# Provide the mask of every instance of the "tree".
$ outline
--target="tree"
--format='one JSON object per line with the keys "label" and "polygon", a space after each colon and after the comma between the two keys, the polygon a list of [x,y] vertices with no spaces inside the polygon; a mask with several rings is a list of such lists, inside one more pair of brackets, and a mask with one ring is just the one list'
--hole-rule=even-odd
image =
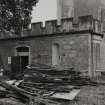
{"label": "tree", "polygon": [[30,24],[31,20],[31,14],[33,7],[34,6],[35,6],[38,1],[39,0],[0,0],[0,31],[9,31],[16,32],[14,33],[19,35],[22,30],[23,29],[27,29],[29,24]]}

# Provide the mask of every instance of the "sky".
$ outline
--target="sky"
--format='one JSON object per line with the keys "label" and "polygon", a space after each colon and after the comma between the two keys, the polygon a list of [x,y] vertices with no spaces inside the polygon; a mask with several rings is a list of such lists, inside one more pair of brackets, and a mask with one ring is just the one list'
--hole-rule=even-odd
{"label": "sky", "polygon": [[32,24],[34,22],[38,22],[43,21],[44,23],[45,20],[56,19],[57,17],[57,0],[39,0],[39,1],[34,9],[32,13]]}

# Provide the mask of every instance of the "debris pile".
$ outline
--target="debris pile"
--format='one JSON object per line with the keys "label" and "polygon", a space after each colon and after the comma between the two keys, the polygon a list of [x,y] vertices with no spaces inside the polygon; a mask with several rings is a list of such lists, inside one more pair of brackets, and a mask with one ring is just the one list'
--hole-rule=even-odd
{"label": "debris pile", "polygon": [[56,83],[56,85],[59,84],[57,85],[64,84],[70,85],[81,86],[87,84],[95,84],[93,83],[97,84],[96,83],[92,81],[87,77],[85,76],[84,78],[79,71],[74,70],[74,68],[70,68],[62,69],[62,70],[54,68],[48,66],[44,66],[40,65],[42,66],[37,65],[39,66],[29,67],[29,68],[25,70],[24,75],[24,82],[29,83],[36,83],[34,84],[39,83],[39,84],[42,83],[47,83],[47,85],[49,85],[48,83],[50,83],[51,85],[51,83],[55,85]]}
{"label": "debris pile", "polygon": [[[72,68],[71,68],[60,70],[50,67],[43,65],[31,67],[29,67],[24,71],[24,75],[23,80],[10,80],[8,81],[0,80],[0,93],[1,98],[13,98],[20,101],[21,103],[29,105],[76,105],[85,105],[83,104],[89,105],[88,102],[89,100],[86,100],[87,97],[89,99],[90,95],[93,96],[93,94],[98,85],[97,83],[90,80],[89,78],[81,76],[81,73],[76,71]],[[90,89],[91,88],[86,89],[86,94],[84,89],[87,87],[93,87]],[[89,93],[88,95],[88,89],[89,89],[93,91]],[[100,94],[102,95],[99,97],[105,97],[105,95]],[[97,100],[100,100],[100,98],[97,98]],[[100,104],[94,104],[97,105],[102,105]],[[99,93],[95,94],[97,96],[98,94]],[[93,102],[91,105],[94,105]],[[85,100],[86,102],[82,101]],[[99,87],[98,90],[100,89]],[[85,95],[85,99],[84,97]],[[20,103],[19,105],[21,105]]]}
{"label": "debris pile", "polygon": [[5,98],[3,99],[4,98],[0,99],[0,105],[26,105],[17,100],[13,98]]}

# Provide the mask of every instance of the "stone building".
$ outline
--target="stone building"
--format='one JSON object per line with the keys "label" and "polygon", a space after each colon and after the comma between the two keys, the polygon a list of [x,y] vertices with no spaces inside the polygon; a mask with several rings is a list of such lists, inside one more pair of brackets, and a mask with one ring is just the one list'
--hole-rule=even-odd
{"label": "stone building", "polygon": [[[41,22],[35,23],[32,24],[32,29],[23,32],[21,37],[10,34],[5,35],[3,34],[0,35],[0,63],[3,67],[6,70],[10,70],[14,73],[12,74],[22,73],[24,68],[28,65],[34,65],[38,63],[56,67],[60,69],[63,69],[72,67],[76,70],[84,74],[82,75],[91,76],[89,77],[100,75],[104,72],[105,72],[105,43],[103,25],[104,27],[104,12],[101,11],[105,9],[103,7],[103,3],[98,0],[62,0],[58,0],[58,18],[57,20],[53,20],[47,21],[45,22],[45,26],[44,28]],[[58,24],[58,20],[60,21],[60,24]]]}
{"label": "stone building", "polygon": [[[23,36],[19,37],[11,36],[7,38],[3,37],[0,40],[0,52],[1,60],[3,65],[6,70],[11,69],[13,73],[18,73],[23,71],[20,70],[24,69],[25,66],[29,65],[33,65],[37,63],[44,64],[55,67],[65,69],[63,68],[68,68],[72,67],[76,70],[81,72],[85,75],[89,76],[93,76],[100,75],[103,70],[104,72],[104,64],[105,58],[101,57],[101,52],[102,54],[104,50],[101,51],[102,46],[104,48],[103,34],[101,32],[101,22],[93,18],[93,16],[82,16],[77,20],[79,20],[78,24],[73,24],[73,18],[62,19],[61,24],[62,25],[57,25],[57,20],[46,21],[45,27],[42,26],[42,23],[33,23],[32,25],[32,29],[29,31],[23,33]],[[103,66],[102,64],[101,62],[103,62]]]}

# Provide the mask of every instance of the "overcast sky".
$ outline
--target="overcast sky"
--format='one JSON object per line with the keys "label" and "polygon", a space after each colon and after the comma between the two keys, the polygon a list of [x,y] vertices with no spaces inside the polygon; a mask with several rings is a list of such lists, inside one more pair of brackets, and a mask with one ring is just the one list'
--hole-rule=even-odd
{"label": "overcast sky", "polygon": [[32,22],[36,22],[48,20],[52,19],[56,19],[57,17],[57,0],[39,0],[39,1],[35,8],[34,7],[34,11],[32,13],[32,18],[33,16],[32,21]]}

